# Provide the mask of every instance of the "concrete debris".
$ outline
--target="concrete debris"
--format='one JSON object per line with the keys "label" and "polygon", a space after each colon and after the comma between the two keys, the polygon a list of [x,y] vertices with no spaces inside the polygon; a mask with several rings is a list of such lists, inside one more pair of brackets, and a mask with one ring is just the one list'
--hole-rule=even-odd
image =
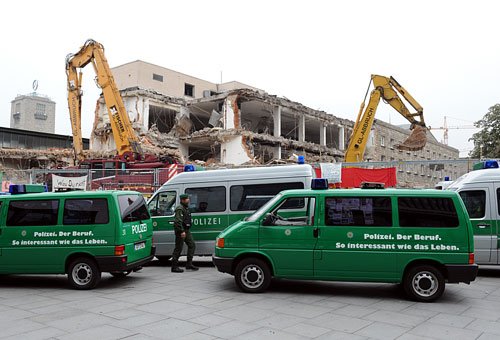
{"label": "concrete debris", "polygon": [[[130,119],[144,146],[149,147],[156,153],[178,151],[178,161],[200,161],[206,164],[266,164],[270,162],[288,162],[288,158],[293,154],[299,154],[312,161],[342,161],[344,154],[344,149],[354,122],[334,116],[323,111],[311,109],[297,102],[249,89],[230,90],[207,97],[194,99],[176,98],[141,88],[128,88],[120,92]],[[96,122],[90,140],[91,149],[113,150],[114,146],[107,110],[103,98],[98,101],[100,108],[96,110]]]}
{"label": "concrete debris", "polygon": [[215,110],[212,110],[210,118],[208,123],[213,127],[218,127],[220,124],[222,116],[220,113]]}
{"label": "concrete debris", "polygon": [[57,148],[45,150],[22,149],[18,148],[8,148],[4,147],[0,149],[0,170],[17,169],[15,170],[30,169],[53,168],[60,164],[64,166],[69,166],[73,164],[74,158],[74,151],[71,149],[57,149]]}
{"label": "concrete debris", "polygon": [[228,138],[236,136],[241,136],[246,137],[249,142],[271,145],[280,145],[285,148],[299,150],[314,153],[321,153],[325,155],[336,157],[343,157],[343,152],[338,150],[329,148],[325,146],[321,146],[317,144],[309,142],[301,142],[283,137],[277,137],[266,134],[259,134],[251,131],[239,129],[207,128],[202,130],[196,131],[188,136],[179,138],[182,141],[209,141],[221,143],[225,141]]}

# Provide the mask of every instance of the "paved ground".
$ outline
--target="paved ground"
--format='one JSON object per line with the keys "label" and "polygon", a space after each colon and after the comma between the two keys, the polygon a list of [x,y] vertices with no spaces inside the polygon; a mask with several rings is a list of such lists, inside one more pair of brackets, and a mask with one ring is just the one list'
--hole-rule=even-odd
{"label": "paved ground", "polygon": [[471,285],[448,285],[443,298],[436,303],[426,304],[407,301],[396,285],[279,280],[273,283],[270,290],[263,294],[245,294],[238,291],[231,276],[219,273],[207,262],[198,262],[202,267],[200,271],[173,275],[168,268],[155,261],[152,265],[124,279],[117,279],[105,274],[99,287],[92,291],[77,291],[69,289],[64,276],[0,276],[0,338],[13,339],[139,339],[259,339],[384,339],[414,340],[421,339],[500,339],[500,268],[485,268],[480,271],[480,277]]}

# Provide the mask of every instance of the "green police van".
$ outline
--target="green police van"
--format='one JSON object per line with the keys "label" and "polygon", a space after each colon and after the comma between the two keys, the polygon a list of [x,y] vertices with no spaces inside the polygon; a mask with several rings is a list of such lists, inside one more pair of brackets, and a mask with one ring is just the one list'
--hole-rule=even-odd
{"label": "green police van", "polygon": [[[218,235],[213,260],[219,271],[234,275],[237,284],[244,292],[262,292],[269,286],[272,277],[296,279],[402,283],[410,298],[420,301],[434,301],[442,295],[446,283],[474,282],[478,269],[474,261],[472,228],[465,207],[458,194],[448,191],[428,190],[374,189],[352,189],[348,190],[285,190],[268,202],[252,215],[226,229]],[[293,214],[286,210],[288,206],[301,207]]]}
{"label": "green police van", "polygon": [[143,196],[137,192],[112,191],[51,193],[29,193],[33,186],[17,186],[11,189],[12,195],[0,195],[0,274],[67,274],[70,284],[76,289],[91,289],[97,285],[101,277],[101,272],[109,272],[114,276],[124,276],[139,269],[154,258],[154,249],[152,235],[152,222]]}

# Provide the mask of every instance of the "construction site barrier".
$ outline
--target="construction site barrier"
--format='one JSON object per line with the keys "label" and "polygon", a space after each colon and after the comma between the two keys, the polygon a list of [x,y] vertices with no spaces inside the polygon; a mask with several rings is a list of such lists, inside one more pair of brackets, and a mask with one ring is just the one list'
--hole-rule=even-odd
{"label": "construction site barrier", "polygon": [[[143,169],[139,170],[119,169],[76,169],[68,170],[58,169],[54,170],[40,169],[18,170],[5,170],[1,172],[2,191],[7,192],[10,184],[43,184],[48,186],[48,191],[55,190],[54,176],[70,177],[79,177],[86,176],[86,190],[136,190],[148,197],[162,185],[184,169],[184,165],[176,165],[168,168]],[[396,168],[397,187],[412,188],[432,188],[439,182],[446,179],[454,180],[473,169],[473,165],[481,161],[477,159],[461,159],[449,160],[390,161],[380,162],[340,163],[342,167],[356,167],[370,169],[376,169],[392,167]],[[211,167],[203,167],[207,171],[221,169],[231,169],[270,166],[284,166],[290,164],[275,164],[271,165],[254,165]],[[65,190],[64,186],[71,186],[71,181],[64,181],[63,187],[58,190]],[[316,168],[320,168],[320,164],[310,164]]]}

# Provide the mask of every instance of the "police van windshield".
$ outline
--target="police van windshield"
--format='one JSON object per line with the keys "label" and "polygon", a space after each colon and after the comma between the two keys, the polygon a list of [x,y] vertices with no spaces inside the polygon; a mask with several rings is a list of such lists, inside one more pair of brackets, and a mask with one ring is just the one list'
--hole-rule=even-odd
{"label": "police van windshield", "polygon": [[118,195],[118,201],[120,209],[121,217],[123,222],[132,222],[145,220],[150,218],[150,216],[143,197],[142,195]]}
{"label": "police van windshield", "polygon": [[260,208],[254,213],[245,219],[247,221],[254,222],[258,220],[267,210],[279,200],[281,199],[282,195],[283,194],[279,194],[270,200]]}
{"label": "police van windshield", "polygon": [[466,178],[470,175],[470,173],[466,173],[451,183],[447,188],[448,190],[457,191],[460,186],[462,182],[464,182]]}

